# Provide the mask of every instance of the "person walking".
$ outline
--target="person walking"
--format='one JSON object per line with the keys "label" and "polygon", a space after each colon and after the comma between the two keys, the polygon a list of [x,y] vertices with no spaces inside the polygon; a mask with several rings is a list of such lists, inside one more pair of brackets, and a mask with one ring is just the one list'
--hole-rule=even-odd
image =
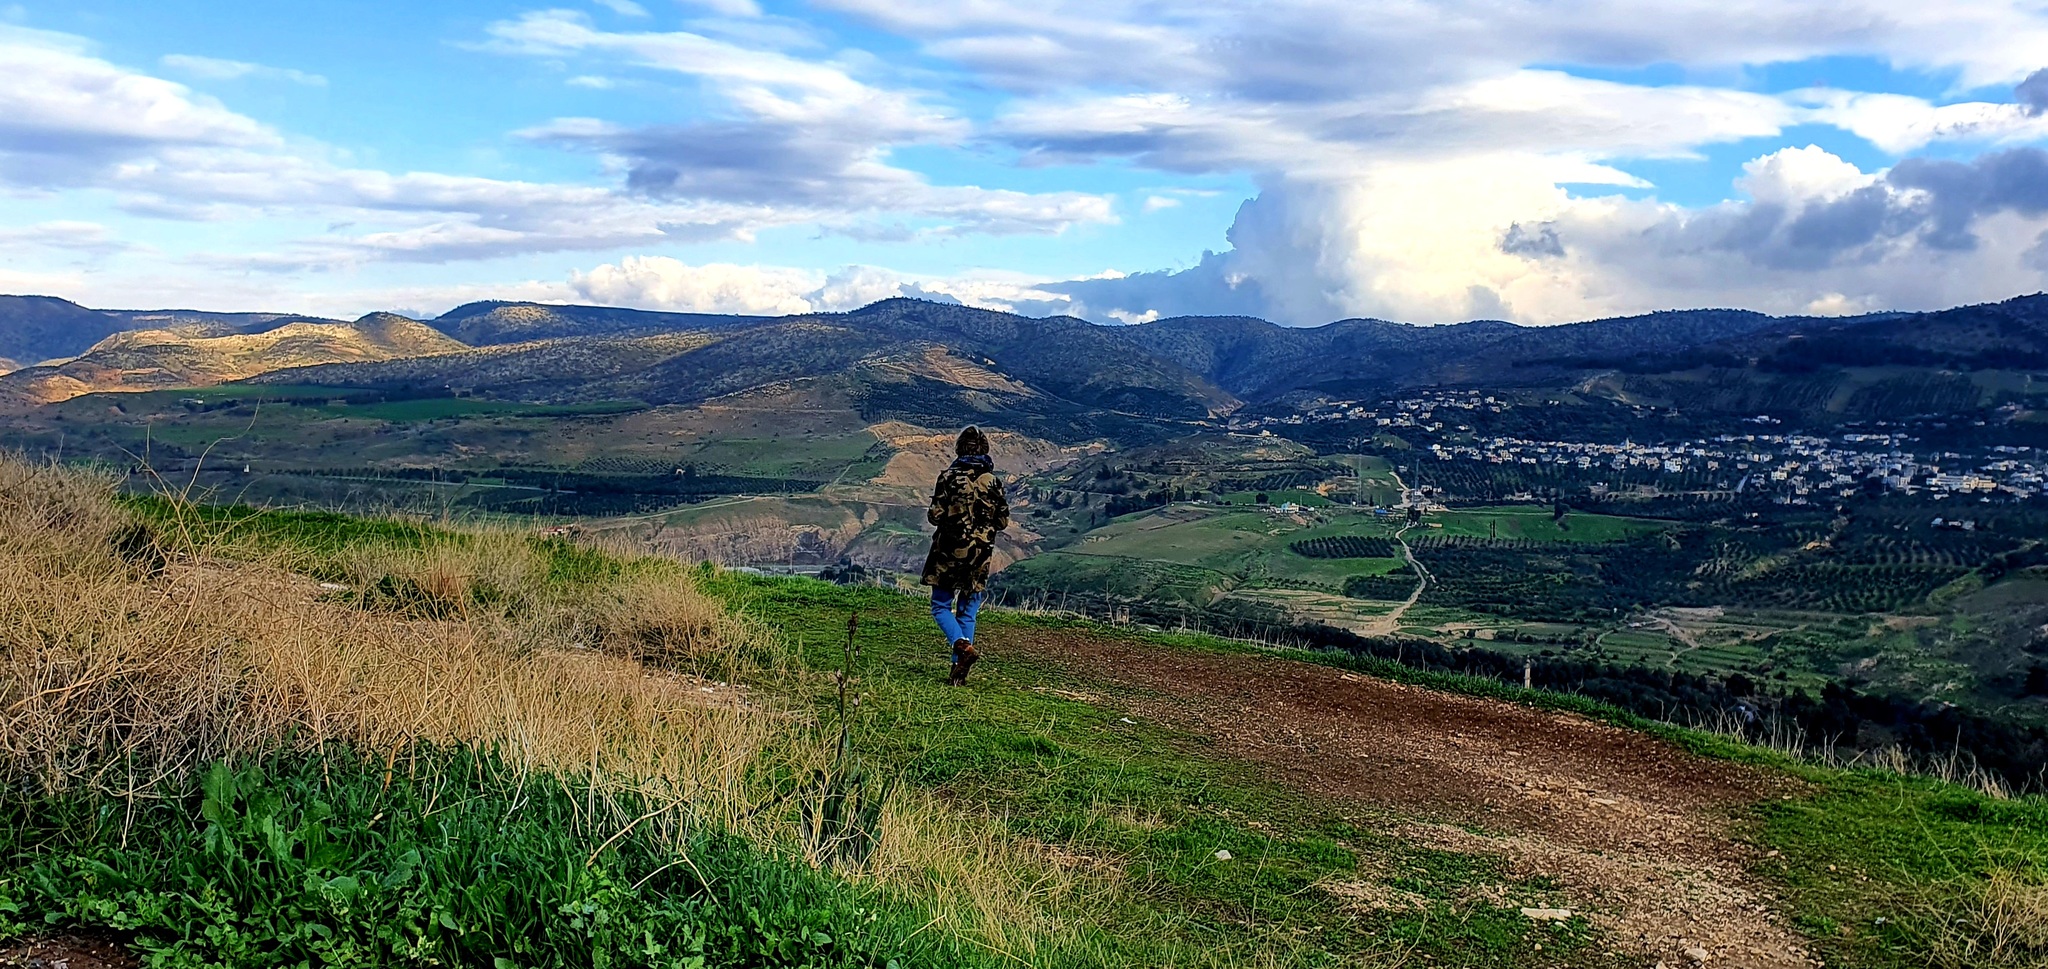
{"label": "person walking", "polygon": [[931,607],[933,618],[950,643],[953,658],[948,685],[963,686],[970,667],[981,657],[974,644],[976,616],[984,594],[996,534],[1009,526],[1009,510],[1002,480],[995,474],[987,436],[975,426],[968,426],[956,439],[956,459],[937,477],[927,519],[936,528],[920,581],[932,588]]}

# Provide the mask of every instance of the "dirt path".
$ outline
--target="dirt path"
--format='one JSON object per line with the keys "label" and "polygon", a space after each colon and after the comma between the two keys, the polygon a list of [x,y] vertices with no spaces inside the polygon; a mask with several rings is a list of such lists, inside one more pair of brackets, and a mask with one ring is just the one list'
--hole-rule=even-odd
{"label": "dirt path", "polygon": [[1415,556],[1412,549],[1405,540],[1405,534],[1414,526],[1405,526],[1395,534],[1395,538],[1400,544],[1406,561],[1417,577],[1417,585],[1407,598],[1386,615],[1372,618],[1357,628],[1363,636],[1386,636],[1398,632],[1399,621],[1418,601],[1429,585],[1431,575]]}
{"label": "dirt path", "polygon": [[1642,957],[1646,964],[1735,966],[1760,968],[1814,966],[1797,937],[1772,910],[1770,896],[1745,875],[1754,853],[1727,836],[1724,816],[1730,806],[1788,794],[1794,782],[1725,762],[1694,757],[1653,738],[1580,717],[1437,692],[1271,656],[1198,652],[1073,631],[990,629],[989,655],[1012,655],[1064,669],[1098,685],[1132,715],[1210,738],[1216,750],[1258,766],[1262,774],[1336,804],[1352,805],[1364,814],[1393,813],[1388,830],[1413,841],[1446,850],[1502,855],[1520,875],[1548,875],[1567,889],[1614,944]]}
{"label": "dirt path", "polygon": [[1675,669],[1679,661],[1685,653],[1699,649],[1701,645],[1694,635],[1668,618],[1652,614],[1646,616],[1646,620],[1661,630],[1668,633],[1684,647],[1673,651],[1667,665]]}
{"label": "dirt path", "polygon": [[[1397,531],[1394,537],[1401,546],[1405,561],[1418,577],[1417,585],[1408,597],[1395,608],[1384,616],[1374,617],[1356,628],[1363,636],[1387,636],[1398,632],[1400,619],[1418,602],[1420,597],[1427,590],[1431,577],[1427,570],[1415,556],[1411,546],[1405,540],[1405,534],[1416,526],[1408,525]],[[1389,471],[1390,475],[1401,490],[1404,506],[1413,500],[1409,490],[1397,471]]]}

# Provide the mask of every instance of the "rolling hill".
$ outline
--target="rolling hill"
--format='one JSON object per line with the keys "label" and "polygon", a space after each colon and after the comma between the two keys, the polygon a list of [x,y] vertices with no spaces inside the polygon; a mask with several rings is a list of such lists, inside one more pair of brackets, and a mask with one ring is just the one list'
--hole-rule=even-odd
{"label": "rolling hill", "polygon": [[540,320],[526,332],[574,331],[577,335],[491,345],[444,356],[276,369],[258,379],[265,383],[429,390],[550,403],[627,399],[654,404],[686,404],[790,380],[829,379],[844,385],[869,419],[989,419],[1059,440],[1099,436],[1113,428],[1136,434],[1146,422],[1204,419],[1234,410],[1236,398],[1177,363],[1135,350],[1118,330],[1066,318],[1032,320],[993,311],[910,300],[889,300],[849,313],[766,319],[655,314],[618,315],[600,308],[502,304],[436,327],[492,341],[514,330],[470,321]]}
{"label": "rolling hill", "polygon": [[211,336],[259,332],[296,322],[335,323],[339,321],[292,314],[253,312],[213,312],[189,310],[93,310],[64,299],[45,296],[0,296],[0,358],[21,366],[80,355],[115,333],[146,329],[186,330],[197,326]]}
{"label": "rolling hill", "polygon": [[289,322],[254,332],[239,332],[215,320],[179,323],[163,328],[121,330],[107,336],[77,356],[19,369],[0,377],[0,403],[37,406],[103,390],[138,390],[206,386],[240,379],[280,367],[346,361],[429,358],[463,349],[461,344],[414,320],[377,312],[350,323]]}
{"label": "rolling hill", "polygon": [[404,339],[344,336],[347,325],[279,314],[93,310],[48,297],[0,297],[0,359],[51,361],[5,377],[0,391],[18,403],[54,400],[92,390],[144,389],[241,379],[478,396],[543,404],[632,399],[652,404],[688,404],[780,381],[831,378],[860,400],[869,418],[949,422],[964,414],[1064,441],[1226,416],[1248,406],[1269,414],[1289,411],[1315,398],[1361,399],[1421,388],[1523,388],[1711,413],[1771,413],[1820,422],[1971,411],[2030,398],[2048,361],[2048,296],[1926,313],[1886,313],[1844,318],[1778,317],[1738,310],[1686,310],[1547,327],[1488,321],[1425,327],[1362,318],[1297,329],[1246,317],[1181,317],[1132,326],[1102,326],[1067,317],[1033,319],[991,310],[898,298],[848,312],[768,318],[492,301],[467,304],[424,324],[407,321]]}

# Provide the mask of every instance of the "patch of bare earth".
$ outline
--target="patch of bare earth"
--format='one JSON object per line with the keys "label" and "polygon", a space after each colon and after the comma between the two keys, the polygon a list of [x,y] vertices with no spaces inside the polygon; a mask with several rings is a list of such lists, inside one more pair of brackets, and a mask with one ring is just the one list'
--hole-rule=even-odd
{"label": "patch of bare earth", "polygon": [[[1260,766],[1269,777],[1325,799],[1425,819],[1395,823],[1390,832],[1431,848],[1502,856],[1519,876],[1545,875],[1562,884],[1614,944],[1655,966],[1805,967],[1818,964],[1774,909],[1772,895],[1746,875],[1754,852],[1728,835],[1728,808],[1793,792],[1795,782],[1744,766],[1693,756],[1657,739],[1578,716],[1439,692],[1271,656],[1198,652],[1073,631],[991,630],[984,652],[992,658],[1014,655],[1062,667],[1114,692],[1133,715],[1209,738],[1218,751]],[[1363,894],[1376,890],[1347,884],[1342,890]]]}
{"label": "patch of bare earth", "polygon": [[133,969],[140,966],[140,961],[123,947],[110,941],[73,936],[62,936],[0,944],[0,966],[9,969]]}

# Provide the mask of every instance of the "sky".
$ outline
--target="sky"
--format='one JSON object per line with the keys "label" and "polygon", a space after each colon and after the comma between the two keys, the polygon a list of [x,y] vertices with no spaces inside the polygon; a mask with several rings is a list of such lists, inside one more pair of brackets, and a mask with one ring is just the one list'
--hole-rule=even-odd
{"label": "sky", "polygon": [[0,292],[55,295],[96,307],[287,311],[346,318],[381,309],[428,317],[478,298],[765,314],[841,311],[900,295],[1123,324],[1176,315],[1254,315],[1297,326],[1359,316],[1427,324],[1484,318],[1543,324],[1696,306],[1828,315],[1992,301],[2048,289],[2048,7],[2040,0],[1260,0],[810,0],[591,0],[575,4],[69,0],[0,5]]}

